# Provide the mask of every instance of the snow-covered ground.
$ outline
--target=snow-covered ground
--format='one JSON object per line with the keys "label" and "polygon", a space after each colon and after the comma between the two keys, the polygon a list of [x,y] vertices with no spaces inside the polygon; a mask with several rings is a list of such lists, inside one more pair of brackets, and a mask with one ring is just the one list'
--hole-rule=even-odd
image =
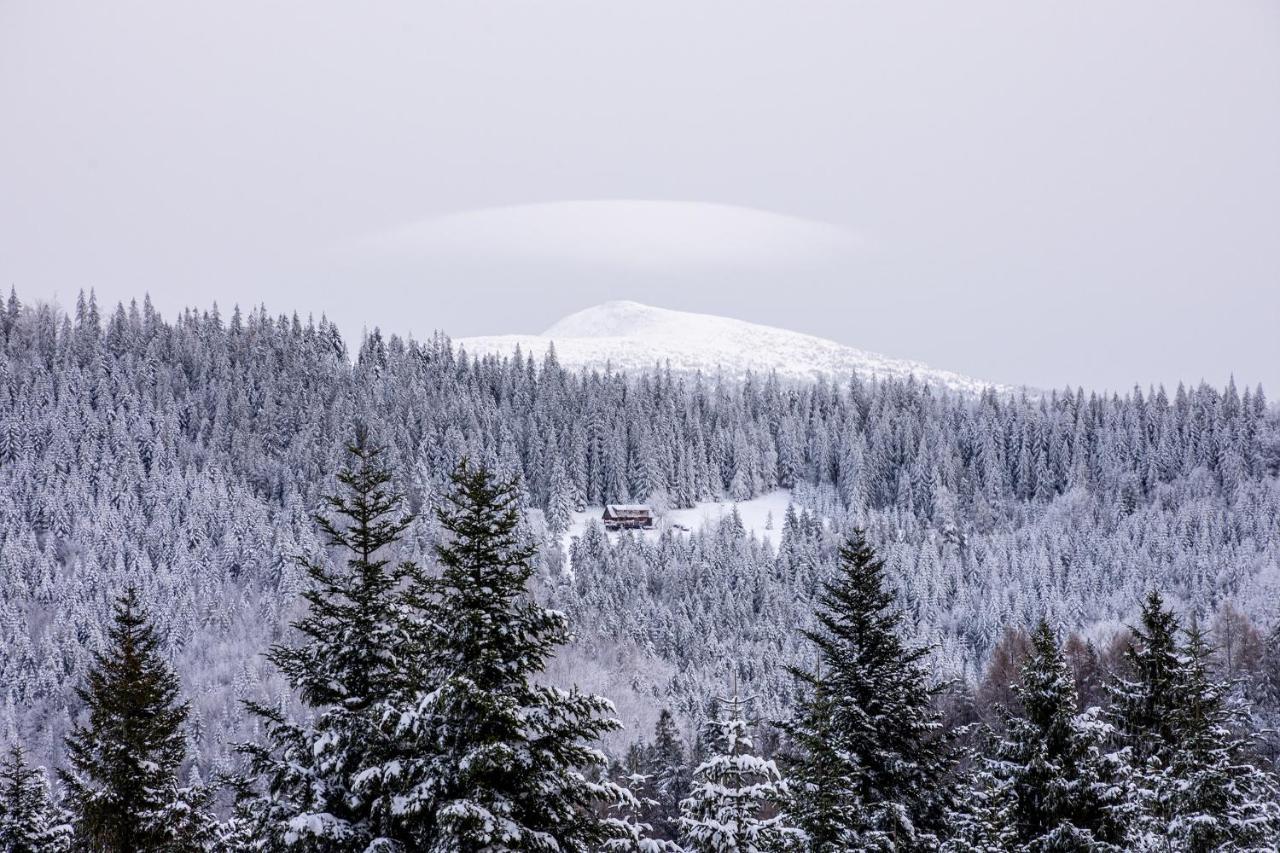
{"label": "snow-covered ground", "polygon": [[904,379],[912,375],[923,382],[968,393],[999,386],[914,362],[868,352],[814,336],[718,316],[662,309],[628,301],[608,302],[567,316],[540,335],[512,335],[463,338],[456,341],[470,355],[510,355],[517,349],[541,359],[553,341],[560,364],[573,368],[640,372],[660,365],[678,373],[700,372],[739,381],[749,372],[761,377],[775,371],[780,378],[800,381],[821,378],[843,382],[855,372],[864,377]]}
{"label": "snow-covered ground", "polygon": [[[791,501],[791,491],[777,490],[747,501],[700,502],[693,508],[669,510],[660,516],[653,530],[624,533],[608,533],[607,536],[640,535],[651,541],[655,540],[665,531],[671,529],[678,533],[690,533],[701,529],[708,524],[714,524],[737,508],[739,516],[749,534],[759,538],[767,537],[777,544],[786,510]],[[562,544],[566,556],[573,538],[581,536],[591,522],[600,520],[604,508],[591,506],[574,513]]]}

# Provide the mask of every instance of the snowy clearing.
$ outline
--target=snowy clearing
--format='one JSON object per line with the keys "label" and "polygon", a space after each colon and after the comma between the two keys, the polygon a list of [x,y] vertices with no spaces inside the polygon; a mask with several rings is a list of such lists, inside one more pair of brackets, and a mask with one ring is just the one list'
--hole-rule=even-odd
{"label": "snowy clearing", "polygon": [[[776,544],[786,511],[793,498],[790,490],[774,490],[751,500],[735,501],[700,502],[691,508],[668,510],[659,516],[653,530],[617,532],[606,533],[610,537],[625,535],[638,535],[655,542],[665,530],[673,529],[678,533],[690,533],[717,522],[736,508],[748,533],[758,538],[769,537]],[[562,542],[563,550],[567,557],[572,540],[584,533],[589,523],[600,520],[604,506],[587,506],[583,511],[573,513],[571,522]]]}

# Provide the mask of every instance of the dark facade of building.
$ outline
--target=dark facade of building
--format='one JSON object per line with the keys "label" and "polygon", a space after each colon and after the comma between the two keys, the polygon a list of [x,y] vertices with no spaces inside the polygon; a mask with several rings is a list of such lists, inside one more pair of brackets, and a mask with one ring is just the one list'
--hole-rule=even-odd
{"label": "dark facade of building", "polygon": [[602,515],[602,521],[606,530],[612,531],[628,529],[652,529],[654,525],[654,516],[651,508],[646,505],[633,505],[611,504],[606,506]]}

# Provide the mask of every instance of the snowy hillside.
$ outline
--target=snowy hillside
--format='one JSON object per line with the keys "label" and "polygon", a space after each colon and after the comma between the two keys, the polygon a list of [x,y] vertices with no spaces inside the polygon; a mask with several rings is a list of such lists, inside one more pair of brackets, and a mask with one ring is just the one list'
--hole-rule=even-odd
{"label": "snowy hillside", "polygon": [[517,348],[540,359],[553,341],[559,361],[567,367],[634,372],[662,365],[678,372],[703,372],[741,380],[748,371],[762,376],[774,371],[783,379],[812,380],[821,376],[842,380],[855,372],[864,377],[905,378],[911,374],[923,382],[965,392],[977,392],[995,385],[914,362],[863,351],[822,338],[729,318],[657,308],[629,301],[612,301],[569,315],[539,335],[512,335],[462,338],[457,341],[471,355],[510,354]]}

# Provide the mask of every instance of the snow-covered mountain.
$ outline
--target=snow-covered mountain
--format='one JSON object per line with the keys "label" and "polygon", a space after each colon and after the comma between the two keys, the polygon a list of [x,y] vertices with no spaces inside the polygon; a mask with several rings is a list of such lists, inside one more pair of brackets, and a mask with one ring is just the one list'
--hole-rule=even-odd
{"label": "snow-covered mountain", "polygon": [[812,380],[822,376],[843,381],[855,372],[863,377],[902,378],[912,375],[924,382],[964,392],[977,392],[997,385],[914,362],[860,350],[830,340],[773,327],[717,316],[658,308],[630,301],[611,301],[571,314],[538,335],[510,335],[461,338],[457,342],[470,355],[511,354],[518,346],[522,352],[541,358],[553,342],[559,362],[569,367],[634,372],[660,366],[684,373],[698,371],[732,380],[744,378],[748,371],[763,376],[775,370],[781,379]]}

